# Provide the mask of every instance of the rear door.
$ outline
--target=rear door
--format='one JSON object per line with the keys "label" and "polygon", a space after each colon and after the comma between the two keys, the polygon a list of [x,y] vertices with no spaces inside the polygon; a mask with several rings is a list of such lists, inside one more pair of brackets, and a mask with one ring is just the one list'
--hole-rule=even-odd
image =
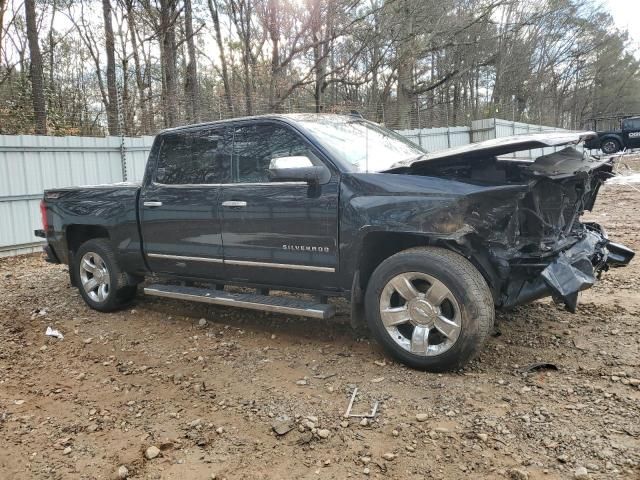
{"label": "rear door", "polygon": [[625,142],[627,148],[640,148],[640,118],[626,119],[622,121],[623,129],[623,134]]}
{"label": "rear door", "polygon": [[315,165],[323,165],[326,159],[301,136],[287,125],[279,123],[257,123],[234,128],[233,136],[232,181],[224,187],[221,196],[221,213],[223,220],[223,238],[226,276],[231,280],[260,284],[319,289],[331,287],[338,263],[338,175],[333,167],[326,164],[332,171],[331,179],[323,185],[310,185],[305,182],[271,182],[268,171],[271,158],[306,155]]}
{"label": "rear door", "polygon": [[225,127],[168,133],[163,137],[153,180],[143,187],[140,198],[141,225],[144,249],[148,264],[152,271],[176,275],[217,279],[222,278],[224,272],[220,213],[219,208],[221,184],[228,180],[230,168],[231,138]]}

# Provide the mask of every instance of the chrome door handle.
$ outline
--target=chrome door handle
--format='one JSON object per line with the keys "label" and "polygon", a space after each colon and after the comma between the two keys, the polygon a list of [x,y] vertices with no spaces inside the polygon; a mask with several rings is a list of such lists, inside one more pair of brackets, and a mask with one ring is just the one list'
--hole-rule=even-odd
{"label": "chrome door handle", "polygon": [[146,207],[150,207],[154,208],[156,207],[160,207],[164,204],[162,202],[158,201],[146,201],[142,204]]}
{"label": "chrome door handle", "polygon": [[226,201],[222,203],[222,206],[227,207],[245,207],[247,206],[247,202],[245,201]]}

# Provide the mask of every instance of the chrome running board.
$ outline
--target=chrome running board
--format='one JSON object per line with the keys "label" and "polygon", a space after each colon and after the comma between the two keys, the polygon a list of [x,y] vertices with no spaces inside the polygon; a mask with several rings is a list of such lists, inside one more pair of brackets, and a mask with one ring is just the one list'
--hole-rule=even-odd
{"label": "chrome running board", "polygon": [[231,293],[220,290],[183,286],[155,284],[144,288],[144,293],[147,295],[235,307],[307,317],[325,319],[333,317],[336,309],[330,304],[319,303],[281,296],[262,295],[250,293]]}

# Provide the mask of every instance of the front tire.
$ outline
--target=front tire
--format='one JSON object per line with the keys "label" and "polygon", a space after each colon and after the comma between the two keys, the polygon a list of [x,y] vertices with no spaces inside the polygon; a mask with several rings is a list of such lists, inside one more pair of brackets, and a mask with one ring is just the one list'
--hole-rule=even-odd
{"label": "front tire", "polygon": [[456,253],[442,248],[423,247],[403,251],[388,258],[378,266],[372,275],[367,287],[365,305],[368,324],[377,339],[392,356],[410,367],[436,372],[455,370],[463,366],[480,352],[493,327],[495,310],[492,295],[482,275],[468,260]]}
{"label": "front tire", "polygon": [[118,309],[129,303],[136,296],[137,286],[129,282],[128,274],[121,271],[109,242],[104,238],[90,240],[82,244],[74,256],[74,272],[76,276],[78,289],[86,304],[97,311],[110,312]]}
{"label": "front tire", "polygon": [[606,154],[613,154],[619,151],[620,151],[621,147],[620,143],[615,139],[613,138],[608,138],[602,141],[601,150]]}

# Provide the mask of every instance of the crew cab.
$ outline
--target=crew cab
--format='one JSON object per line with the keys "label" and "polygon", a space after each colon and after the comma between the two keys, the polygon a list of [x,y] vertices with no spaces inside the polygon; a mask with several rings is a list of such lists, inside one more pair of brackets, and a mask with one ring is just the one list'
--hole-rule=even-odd
{"label": "crew cab", "polygon": [[[47,239],[46,251],[49,261],[69,264],[71,281],[91,308],[110,312],[132,301],[141,282],[151,276],[144,286],[144,294],[326,319],[336,313],[328,297],[344,297],[351,301],[352,324],[360,327],[364,322],[392,356],[413,367],[434,371],[457,369],[478,354],[493,328],[495,308],[506,309],[551,295],[575,312],[579,292],[590,287],[607,267],[627,265],[634,252],[609,240],[602,226],[580,222],[580,214],[592,208],[600,185],[612,175],[613,161],[583,155],[570,146],[596,136],[590,132],[546,133],[505,138],[429,154],[396,133],[356,116],[297,114],[244,118],[164,130],[155,139],[141,184],[126,183],[46,190],[42,203],[43,230],[36,232]],[[542,148],[536,159],[520,158],[518,152]]]}
{"label": "crew cab", "polygon": [[[635,116],[618,119],[620,128],[616,129],[597,131],[597,137],[590,140],[585,143],[585,147],[589,149],[599,149],[606,154],[612,154],[624,150],[628,150],[640,148],[640,116]],[[596,123],[596,118],[593,122]]]}

